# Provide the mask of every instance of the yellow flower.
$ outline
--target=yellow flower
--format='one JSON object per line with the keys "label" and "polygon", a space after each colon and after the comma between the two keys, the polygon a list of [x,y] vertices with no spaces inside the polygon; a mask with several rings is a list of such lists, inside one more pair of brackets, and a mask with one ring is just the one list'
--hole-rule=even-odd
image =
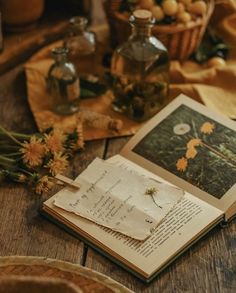
{"label": "yellow flower", "polygon": [[190,149],[195,148],[197,146],[201,145],[202,142],[201,139],[195,138],[191,139],[187,144],[187,148]]}
{"label": "yellow flower", "polygon": [[200,131],[205,134],[211,134],[213,131],[215,127],[215,124],[214,123],[206,122],[201,126],[201,127]]}
{"label": "yellow flower", "polygon": [[43,160],[43,156],[45,155],[45,147],[42,143],[42,141],[41,139],[37,139],[36,136],[32,136],[29,142],[25,142],[22,146],[23,146],[20,150],[23,155],[22,157],[24,163],[29,165],[31,167],[35,167],[41,165]]}
{"label": "yellow flower", "polygon": [[22,183],[27,181],[27,176],[23,174],[19,174],[18,181]]}
{"label": "yellow flower", "polygon": [[49,168],[52,175],[54,176],[58,174],[63,172],[68,166],[67,156],[66,155],[62,155],[62,153],[55,153],[53,159],[50,160],[46,166],[47,167]]}
{"label": "yellow flower", "polygon": [[185,155],[187,159],[191,159],[195,158],[195,157],[197,154],[197,150],[194,148],[190,148],[186,151],[186,155]]}
{"label": "yellow flower", "polygon": [[35,192],[38,194],[42,194],[43,192],[47,192],[52,188],[53,184],[51,181],[50,182],[48,176],[44,176],[39,179],[35,188]]}
{"label": "yellow flower", "polygon": [[63,152],[64,149],[63,144],[65,140],[65,135],[63,135],[63,133],[58,130],[52,133],[48,134],[45,134],[45,141],[47,150],[53,153],[62,152]]}
{"label": "yellow flower", "polygon": [[152,188],[147,188],[145,192],[145,195],[151,195],[152,196],[156,194],[158,190],[154,187],[150,187]]}
{"label": "yellow flower", "polygon": [[186,170],[188,163],[187,159],[184,157],[183,157],[179,159],[178,160],[176,164],[177,169],[178,171],[182,171],[184,172]]}

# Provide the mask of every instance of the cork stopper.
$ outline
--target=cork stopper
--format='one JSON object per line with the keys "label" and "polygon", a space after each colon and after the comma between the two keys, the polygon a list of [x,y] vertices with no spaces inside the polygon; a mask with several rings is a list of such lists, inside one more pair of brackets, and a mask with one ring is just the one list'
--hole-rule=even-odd
{"label": "cork stopper", "polygon": [[152,17],[152,13],[148,10],[142,9],[138,9],[133,12],[133,17],[135,18],[135,22],[140,23],[144,23],[150,21]]}

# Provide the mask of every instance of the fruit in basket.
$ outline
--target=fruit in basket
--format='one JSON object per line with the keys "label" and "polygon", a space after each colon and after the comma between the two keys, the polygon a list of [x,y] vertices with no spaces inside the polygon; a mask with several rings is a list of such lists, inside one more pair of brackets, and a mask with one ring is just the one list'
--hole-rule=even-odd
{"label": "fruit in basket", "polygon": [[139,2],[138,0],[138,5],[143,9],[152,10],[150,9],[154,6],[154,2],[156,1],[152,0],[140,0]]}
{"label": "fruit in basket", "polygon": [[165,0],[162,4],[163,11],[165,15],[169,16],[173,16],[177,14],[178,10],[178,5],[176,1],[174,0]]}
{"label": "fruit in basket", "polygon": [[[149,2],[148,1],[149,8],[155,20],[155,24],[152,29],[152,33],[165,45],[168,50],[171,59],[184,60],[188,59],[200,44],[202,37],[206,29],[214,7],[214,0],[154,0]],[[141,5],[147,5],[146,1],[136,0],[106,0],[105,8],[108,18],[111,34],[111,41],[114,47],[124,42],[129,37],[128,17],[134,10],[145,8]]]}
{"label": "fruit in basket", "polygon": [[178,14],[177,17],[178,21],[183,22],[181,23],[186,23],[190,21],[191,21],[191,17],[190,13],[189,13],[185,11],[183,12]]}
{"label": "fruit in basket", "polygon": [[188,10],[189,8],[189,11],[196,15],[200,15],[202,16],[206,13],[207,9],[207,5],[206,2],[200,0],[195,2],[194,2],[190,4]]}
{"label": "fruit in basket", "polygon": [[[122,0],[122,7],[126,7],[128,9],[121,9],[123,13],[126,13],[138,8],[150,10],[156,19],[156,23],[161,24],[166,24],[185,23],[189,22],[205,15],[206,15],[208,6],[207,1],[203,0]],[[126,3],[126,5],[123,4]]]}
{"label": "fruit in basket", "polygon": [[156,20],[156,21],[160,22],[159,21],[163,20],[163,19],[165,15],[162,9],[159,5],[156,5],[152,7],[151,10],[152,14]]}

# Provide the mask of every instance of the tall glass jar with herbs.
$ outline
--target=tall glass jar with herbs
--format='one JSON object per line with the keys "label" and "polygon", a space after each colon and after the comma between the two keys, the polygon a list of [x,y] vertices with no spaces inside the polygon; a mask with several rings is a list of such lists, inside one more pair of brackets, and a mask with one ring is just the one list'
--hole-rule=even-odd
{"label": "tall glass jar with herbs", "polygon": [[150,11],[146,10],[135,10],[130,18],[130,23],[132,27],[132,33],[127,42],[117,48],[113,54],[111,66],[112,82],[112,86],[114,94],[114,99],[112,106],[114,110],[126,114],[131,118],[138,121],[143,121],[149,118],[159,111],[167,98],[169,83],[169,59],[167,50],[164,46],[158,39],[151,35],[151,29],[155,21]]}
{"label": "tall glass jar with herbs", "polygon": [[68,49],[63,47],[57,47],[52,50],[52,55],[55,61],[51,66],[48,72],[47,83],[48,91],[52,98],[52,110],[58,114],[63,115],[67,115],[75,113],[79,110],[80,85],[76,70],[73,64],[68,61],[67,57],[68,53]]}
{"label": "tall glass jar with herbs", "polygon": [[84,17],[78,16],[71,18],[69,22],[69,26],[65,36],[64,42],[64,46],[69,49],[69,58],[73,63],[80,74],[88,74],[93,73],[94,67],[96,47],[96,41],[95,34],[87,29],[88,20]]}

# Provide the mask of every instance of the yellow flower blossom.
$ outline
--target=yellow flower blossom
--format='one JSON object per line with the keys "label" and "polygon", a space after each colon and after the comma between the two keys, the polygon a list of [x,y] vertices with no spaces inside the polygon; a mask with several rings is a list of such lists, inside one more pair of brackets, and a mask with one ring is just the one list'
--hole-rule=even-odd
{"label": "yellow flower blossom", "polygon": [[19,174],[18,181],[22,183],[27,181],[27,176],[23,174]]}
{"label": "yellow flower blossom", "polygon": [[67,156],[66,155],[62,155],[62,153],[55,153],[53,159],[50,159],[50,160],[46,166],[47,167],[49,168],[52,175],[54,176],[65,171],[65,170],[68,166]]}
{"label": "yellow flower blossom", "polygon": [[147,188],[145,192],[145,195],[151,195],[152,196],[156,194],[158,190],[154,187],[150,187],[152,188]]}
{"label": "yellow flower blossom", "polygon": [[183,157],[179,159],[178,160],[176,164],[177,170],[180,171],[184,172],[186,170],[188,163],[187,159],[184,157]]}
{"label": "yellow flower blossom", "polygon": [[191,149],[196,147],[197,146],[201,145],[202,142],[201,139],[195,138],[191,139],[187,144],[187,149]]}
{"label": "yellow flower blossom", "polygon": [[214,123],[206,122],[204,123],[203,124],[200,129],[201,132],[205,134],[210,134],[214,131],[215,125]]}
{"label": "yellow flower blossom", "polygon": [[63,135],[63,133],[58,130],[52,133],[48,134],[45,134],[45,142],[47,150],[53,153],[63,152],[64,149],[63,144],[65,140],[65,135]]}
{"label": "yellow flower blossom", "polygon": [[43,158],[45,154],[45,145],[43,145],[42,140],[37,138],[35,137],[37,136],[32,136],[29,142],[25,142],[21,145],[23,146],[20,150],[23,155],[22,158],[23,158],[23,162],[29,166],[32,167],[40,166],[42,164]]}
{"label": "yellow flower blossom", "polygon": [[195,158],[195,157],[197,154],[197,150],[194,148],[189,148],[186,152],[185,156],[186,156],[187,159],[191,159]]}
{"label": "yellow flower blossom", "polygon": [[37,183],[35,188],[35,192],[38,194],[42,194],[43,192],[47,192],[52,188],[53,184],[49,179],[49,177],[47,176],[43,176],[43,177],[39,179]]}

